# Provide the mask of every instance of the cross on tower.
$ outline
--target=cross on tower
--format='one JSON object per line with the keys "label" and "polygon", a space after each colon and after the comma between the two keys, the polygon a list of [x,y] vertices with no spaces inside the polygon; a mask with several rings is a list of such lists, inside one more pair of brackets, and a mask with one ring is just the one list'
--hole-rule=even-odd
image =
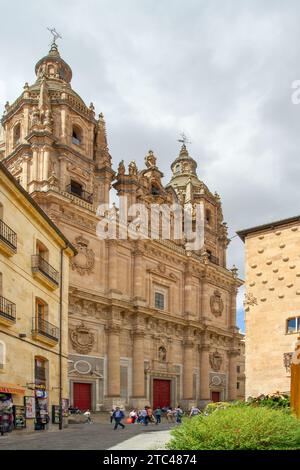
{"label": "cross on tower", "polygon": [[56,45],[56,40],[58,39],[62,39],[62,36],[57,32],[55,28],[51,28],[47,27],[48,31],[50,32],[53,37],[53,41],[52,41],[51,45]]}
{"label": "cross on tower", "polygon": [[189,141],[186,135],[184,135],[186,134],[182,132],[180,135],[181,137],[181,139],[178,139],[178,142],[182,143],[185,147],[187,145],[185,144],[189,144],[192,142],[190,141]]}

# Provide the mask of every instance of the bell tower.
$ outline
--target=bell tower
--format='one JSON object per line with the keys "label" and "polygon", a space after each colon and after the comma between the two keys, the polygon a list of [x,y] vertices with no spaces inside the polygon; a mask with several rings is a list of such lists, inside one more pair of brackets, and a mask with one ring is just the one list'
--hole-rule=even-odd
{"label": "bell tower", "polygon": [[48,54],[39,60],[35,66],[36,80],[30,87],[26,82],[23,92],[13,104],[6,103],[2,124],[4,131],[4,140],[0,144],[0,157],[26,190],[36,198],[43,208],[46,208],[51,194],[51,201],[56,196],[60,201],[65,198],[94,213],[99,203],[108,202],[111,183],[114,176],[107,141],[105,125],[103,114],[96,118],[93,103],[87,106],[77,93],[71,88],[72,69],[61,57],[54,39]]}
{"label": "bell tower", "polygon": [[166,189],[171,188],[175,191],[179,202],[183,205],[186,204],[193,204],[202,203],[204,207],[204,247],[200,254],[202,254],[212,262],[226,268],[226,251],[229,241],[227,234],[227,226],[223,219],[222,207],[220,198],[217,193],[212,194],[206,185],[199,179],[196,171],[197,167],[197,163],[189,154],[185,141],[180,141],[183,142],[178,156],[171,165],[172,175],[170,182],[167,184]]}

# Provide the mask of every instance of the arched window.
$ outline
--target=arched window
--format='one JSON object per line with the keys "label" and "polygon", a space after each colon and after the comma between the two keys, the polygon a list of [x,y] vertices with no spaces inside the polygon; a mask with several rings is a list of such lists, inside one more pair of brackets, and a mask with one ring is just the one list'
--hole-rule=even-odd
{"label": "arched window", "polygon": [[13,131],[13,145],[14,147],[18,145],[20,143],[21,135],[21,127],[20,123],[18,123],[14,126]]}
{"label": "arched window", "polygon": [[6,361],[6,343],[5,345],[4,341],[0,340],[0,369],[3,369],[5,365]]}
{"label": "arched window", "polygon": [[72,131],[72,143],[76,145],[80,145],[82,142],[82,130],[79,126],[75,125],[74,124]]}
{"label": "arched window", "polygon": [[179,173],[180,171],[180,169],[181,167],[179,162],[177,165],[176,163],[175,169],[175,173]]}
{"label": "arched window", "polygon": [[211,213],[210,209],[206,209],[205,216],[206,223],[210,225],[211,223]]}
{"label": "arched window", "polygon": [[154,185],[152,185],[151,188],[151,193],[154,197],[155,196],[160,194],[160,191],[158,187]]}

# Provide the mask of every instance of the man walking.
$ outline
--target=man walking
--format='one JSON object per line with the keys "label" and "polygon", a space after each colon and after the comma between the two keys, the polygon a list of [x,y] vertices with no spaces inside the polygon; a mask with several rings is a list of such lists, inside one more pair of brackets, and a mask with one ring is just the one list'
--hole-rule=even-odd
{"label": "man walking", "polygon": [[159,407],[154,411],[154,415],[156,420],[156,425],[160,424],[161,422],[162,409]]}
{"label": "man walking", "polygon": [[123,411],[118,407],[117,406],[113,414],[113,419],[115,420],[115,424],[114,429],[115,431],[120,425],[124,430],[125,426],[121,421],[123,420],[125,416]]}

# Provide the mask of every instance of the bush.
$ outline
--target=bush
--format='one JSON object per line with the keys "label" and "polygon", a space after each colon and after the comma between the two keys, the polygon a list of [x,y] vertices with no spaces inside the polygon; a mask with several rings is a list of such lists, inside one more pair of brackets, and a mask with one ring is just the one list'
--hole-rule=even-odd
{"label": "bush", "polygon": [[213,403],[208,403],[203,411],[204,415],[207,415],[205,416],[212,414],[214,411],[222,409],[226,409],[231,406],[232,406],[232,403],[228,402],[211,402]]}
{"label": "bush", "polygon": [[276,410],[264,407],[240,406],[236,405],[225,409],[221,409],[207,416],[203,415],[184,420],[182,425],[171,432],[172,438],[167,447],[173,450],[251,450],[300,449],[300,420],[282,410]]}
{"label": "bush", "polygon": [[265,406],[271,408],[286,408],[286,409],[290,407],[290,397],[286,394],[278,392],[275,393],[266,395],[261,395],[255,398],[251,397],[248,398],[246,404],[252,405],[255,406]]}

